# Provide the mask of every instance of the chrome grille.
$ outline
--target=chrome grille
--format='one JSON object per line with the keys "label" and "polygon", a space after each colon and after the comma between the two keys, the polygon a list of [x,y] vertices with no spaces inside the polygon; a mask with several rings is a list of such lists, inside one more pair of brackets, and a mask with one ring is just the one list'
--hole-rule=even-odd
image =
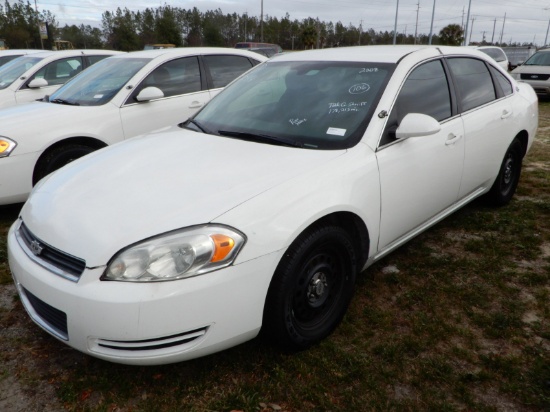
{"label": "chrome grille", "polygon": [[85,261],[61,251],[51,246],[34,236],[22,221],[22,223],[16,233],[17,238],[19,243],[28,256],[37,263],[54,273],[73,281],[78,281],[86,266]]}
{"label": "chrome grille", "polygon": [[544,74],[526,73],[521,73],[521,76],[520,76],[522,80],[536,80],[545,81],[549,79],[550,78],[550,74]]}

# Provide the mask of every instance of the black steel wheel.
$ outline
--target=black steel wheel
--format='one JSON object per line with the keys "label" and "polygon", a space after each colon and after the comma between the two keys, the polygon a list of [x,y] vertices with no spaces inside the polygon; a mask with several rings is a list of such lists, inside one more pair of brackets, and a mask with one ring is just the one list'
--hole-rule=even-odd
{"label": "black steel wheel", "polygon": [[35,184],[44,177],[53,172],[75,160],[88,154],[96,150],[95,148],[86,145],[78,144],[69,144],[57,147],[47,152],[39,159],[33,175],[33,185]]}
{"label": "black steel wheel", "polygon": [[514,139],[508,149],[505,155],[500,168],[499,173],[492,187],[486,196],[487,201],[494,206],[503,206],[509,203],[515,192],[520,178],[522,165],[523,153],[523,149],[521,144],[518,139]]}
{"label": "black steel wheel", "polygon": [[264,332],[285,348],[293,350],[304,349],[318,342],[330,334],[342,320],[352,297],[357,269],[357,260],[352,240],[346,231],[337,226],[322,226],[309,231],[300,237],[291,245],[278,267],[271,283],[264,311]]}

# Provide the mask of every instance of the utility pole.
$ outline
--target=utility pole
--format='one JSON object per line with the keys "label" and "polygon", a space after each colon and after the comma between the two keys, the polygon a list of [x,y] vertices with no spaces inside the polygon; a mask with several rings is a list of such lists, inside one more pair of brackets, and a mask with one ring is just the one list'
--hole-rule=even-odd
{"label": "utility pole", "polygon": [[491,44],[494,44],[494,39],[496,24],[496,19],[495,17],[493,31],[491,42]]}
{"label": "utility pole", "polygon": [[397,32],[397,28],[398,12],[399,0],[397,0],[396,3],[396,10],[394,28],[393,45],[397,44],[396,43]]}
{"label": "utility pole", "polygon": [[472,24],[471,26],[469,39],[468,44],[472,43],[471,42],[471,39],[473,31],[474,21],[475,21],[475,17],[472,17]]}
{"label": "utility pole", "polygon": [[419,5],[419,0],[417,4],[416,22],[415,27],[414,44],[416,44],[417,40],[417,34],[418,22],[419,10],[420,6]]}
{"label": "utility pole", "polygon": [[467,16],[466,23],[466,27],[464,33],[464,45],[467,45],[467,43],[468,25],[470,16],[471,4],[471,0],[469,0],[469,4]]}
{"label": "utility pole", "polygon": [[547,44],[547,41],[550,28],[550,18],[549,21],[546,33],[545,40],[543,46],[544,48]]}
{"label": "utility pole", "polygon": [[433,26],[435,11],[436,0],[434,0],[433,5],[432,16],[430,29],[429,42],[428,44],[430,45],[432,44]]}
{"label": "utility pole", "polygon": [[263,27],[263,0],[261,0],[261,23],[260,21],[261,29],[261,42],[264,42]]}
{"label": "utility pole", "polygon": [[[41,44],[41,48],[43,51],[44,47],[43,41],[42,37],[42,34],[40,32],[40,22],[38,22],[39,26],[39,35]],[[38,11],[37,4],[36,0],[35,1],[35,8],[37,15],[37,21],[38,19]]]}
{"label": "utility pole", "polygon": [[506,19],[506,11],[505,13],[502,27],[499,43],[500,46],[502,43],[502,41],[504,30]]}
{"label": "utility pole", "polygon": [[245,18],[244,35],[244,41],[246,42],[248,40],[247,33],[247,21],[248,19],[247,12],[245,12]]}

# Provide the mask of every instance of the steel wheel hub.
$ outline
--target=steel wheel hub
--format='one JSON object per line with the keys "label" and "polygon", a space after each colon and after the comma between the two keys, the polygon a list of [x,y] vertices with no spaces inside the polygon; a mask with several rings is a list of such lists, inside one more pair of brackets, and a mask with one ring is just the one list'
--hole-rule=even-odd
{"label": "steel wheel hub", "polygon": [[507,186],[511,182],[513,173],[513,158],[509,157],[506,162],[505,166],[504,175],[504,182]]}
{"label": "steel wheel hub", "polygon": [[307,287],[307,299],[311,306],[316,307],[320,306],[326,301],[328,294],[328,282],[326,274],[322,272],[317,272],[311,278]]}

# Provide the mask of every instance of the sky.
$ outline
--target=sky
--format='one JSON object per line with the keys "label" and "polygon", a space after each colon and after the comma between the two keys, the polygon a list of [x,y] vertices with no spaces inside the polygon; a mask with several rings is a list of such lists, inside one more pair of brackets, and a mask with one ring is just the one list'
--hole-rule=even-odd
{"label": "sky", "polygon": [[[435,5],[432,33],[436,34],[448,24],[457,24],[465,26],[468,20],[468,39],[473,42],[480,42],[484,39],[488,42],[532,42],[539,46],[550,43],[550,37],[547,33],[550,26],[550,0],[351,0],[191,0],[156,1],[138,0],[119,0],[115,2],[108,0],[36,0],[37,10],[48,10],[52,12],[61,26],[75,24],[88,24],[95,27],[101,27],[101,15],[106,11],[115,11],[117,7],[138,11],[147,8],[157,8],[164,5],[186,9],[196,7],[201,11],[220,9],[225,14],[245,14],[260,18],[262,2],[264,16],[283,18],[288,12],[291,20],[301,20],[308,17],[317,18],[322,21],[335,23],[339,21],[346,26],[351,24],[364,30],[373,29],[377,31],[393,31],[397,12],[397,33],[414,34],[416,29],[419,34],[429,34]],[[466,18],[470,10],[470,19]]]}

